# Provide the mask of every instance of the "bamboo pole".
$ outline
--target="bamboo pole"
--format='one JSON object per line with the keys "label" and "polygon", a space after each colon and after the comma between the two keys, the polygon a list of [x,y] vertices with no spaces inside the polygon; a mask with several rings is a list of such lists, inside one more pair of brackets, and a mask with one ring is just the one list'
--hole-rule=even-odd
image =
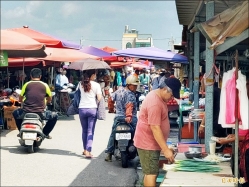
{"label": "bamboo pole", "polygon": [[[21,79],[22,77],[22,83],[21,87],[23,87],[24,81],[24,68],[25,58],[23,56],[23,67],[22,74]],[[20,76],[20,75],[19,74],[19,76]]]}
{"label": "bamboo pole", "polygon": [[9,75],[9,70],[7,65],[7,85],[9,89],[9,82],[10,78]]}

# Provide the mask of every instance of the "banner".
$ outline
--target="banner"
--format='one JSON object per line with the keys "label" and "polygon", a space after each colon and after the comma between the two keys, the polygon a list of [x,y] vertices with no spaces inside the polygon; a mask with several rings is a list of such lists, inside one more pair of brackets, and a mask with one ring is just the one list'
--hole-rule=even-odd
{"label": "banner", "polygon": [[8,56],[7,51],[1,51],[0,58],[0,67],[8,66]]}

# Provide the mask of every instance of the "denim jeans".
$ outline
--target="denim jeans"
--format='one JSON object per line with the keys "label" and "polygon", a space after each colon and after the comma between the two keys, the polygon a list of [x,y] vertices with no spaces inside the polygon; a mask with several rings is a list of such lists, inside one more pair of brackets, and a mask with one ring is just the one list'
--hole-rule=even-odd
{"label": "denim jeans", "polygon": [[[114,123],[113,123],[111,135],[110,135],[107,147],[105,151],[106,153],[110,153],[113,154],[114,150],[114,134],[118,121],[119,120],[123,120],[126,118],[122,116],[116,116],[114,119]],[[131,125],[132,125],[134,129],[136,129],[137,119],[138,118],[133,116],[132,119]]]}
{"label": "denim jeans", "polygon": [[[47,137],[49,134],[53,129],[57,121],[58,117],[57,113],[47,110],[43,113],[36,113],[42,118],[40,119],[45,119],[48,121],[43,129],[43,132]],[[26,113],[22,108],[18,108],[20,109],[17,109],[12,113],[16,123],[16,125],[19,131],[20,131],[22,122],[23,122],[23,118]]]}

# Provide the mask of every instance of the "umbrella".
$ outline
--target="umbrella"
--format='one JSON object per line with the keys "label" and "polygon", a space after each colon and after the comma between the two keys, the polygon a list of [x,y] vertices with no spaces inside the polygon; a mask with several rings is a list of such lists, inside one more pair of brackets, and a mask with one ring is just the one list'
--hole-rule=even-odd
{"label": "umbrella", "polygon": [[110,62],[110,67],[114,68],[115,67],[122,67],[128,65],[129,65],[133,62],[120,62],[116,61],[118,62]]}
{"label": "umbrella", "polygon": [[188,64],[188,60],[187,57],[184,56],[173,52],[167,51],[153,47],[143,47],[139,48],[130,48],[113,52],[112,54],[118,56],[122,56],[135,57],[143,59],[150,59],[154,60],[169,61],[173,62],[184,63]]}
{"label": "umbrella", "polygon": [[41,43],[46,44],[46,47],[64,48],[80,49],[82,47],[78,44],[76,44],[63,39],[59,39],[58,37],[51,36],[47,34],[39,32],[35,30],[31,29],[27,27],[23,27],[25,28],[15,28],[9,29],[9,30],[17,32],[27,36],[34,39],[35,40]]}
{"label": "umbrella", "polygon": [[106,62],[98,60],[87,58],[89,59],[84,59],[77,61],[74,62],[69,65],[68,68],[69,69],[81,70],[81,71],[85,70],[96,69],[111,69],[110,67]]}
{"label": "umbrella", "polygon": [[142,68],[150,69],[150,67],[142,63],[134,63],[130,65],[132,66],[132,67],[136,69],[144,69]]}
{"label": "umbrella", "polygon": [[[8,58],[8,67],[22,67],[24,65],[23,62],[23,58]],[[44,61],[42,60],[41,60],[34,58],[25,58],[25,66],[35,66],[41,63],[42,62]]]}
{"label": "umbrella", "polygon": [[110,53],[98,48],[91,46],[85,46],[87,47],[83,47],[83,48],[79,50],[82,52],[96,56],[98,56],[99,57],[103,59],[101,60],[108,61],[117,61],[117,57],[116,56],[112,56]]}
{"label": "umbrella", "polygon": [[109,53],[116,51],[117,51],[117,49],[109,47],[110,46],[106,46],[102,48],[101,49]]}
{"label": "umbrella", "polygon": [[1,36],[0,49],[4,51],[7,51],[8,55],[8,57],[12,58],[21,57],[45,57],[46,55],[45,50],[44,52],[45,47],[44,44],[42,44],[36,41],[29,37],[19,33],[13,31],[5,30],[1,30]]}
{"label": "umbrella", "polygon": [[54,61],[65,62],[73,62],[79,60],[88,58],[92,58],[95,59],[99,57],[95,56],[81,52],[78,50],[73,49],[59,48],[54,48],[46,47],[45,52],[46,50],[47,56],[45,58],[41,58],[39,59],[46,60]]}
{"label": "umbrella", "polygon": [[101,49],[91,46],[86,46],[88,47],[81,47],[83,48],[79,50],[85,53],[100,57],[113,57],[110,55],[111,54]]}

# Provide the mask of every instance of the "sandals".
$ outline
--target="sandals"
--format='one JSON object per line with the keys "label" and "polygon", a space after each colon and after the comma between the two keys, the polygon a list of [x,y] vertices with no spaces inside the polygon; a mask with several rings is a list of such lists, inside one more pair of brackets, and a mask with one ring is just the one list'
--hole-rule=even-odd
{"label": "sandals", "polygon": [[93,156],[89,151],[87,155],[86,152],[88,151],[83,151],[82,155],[86,157],[84,158],[92,158]]}

